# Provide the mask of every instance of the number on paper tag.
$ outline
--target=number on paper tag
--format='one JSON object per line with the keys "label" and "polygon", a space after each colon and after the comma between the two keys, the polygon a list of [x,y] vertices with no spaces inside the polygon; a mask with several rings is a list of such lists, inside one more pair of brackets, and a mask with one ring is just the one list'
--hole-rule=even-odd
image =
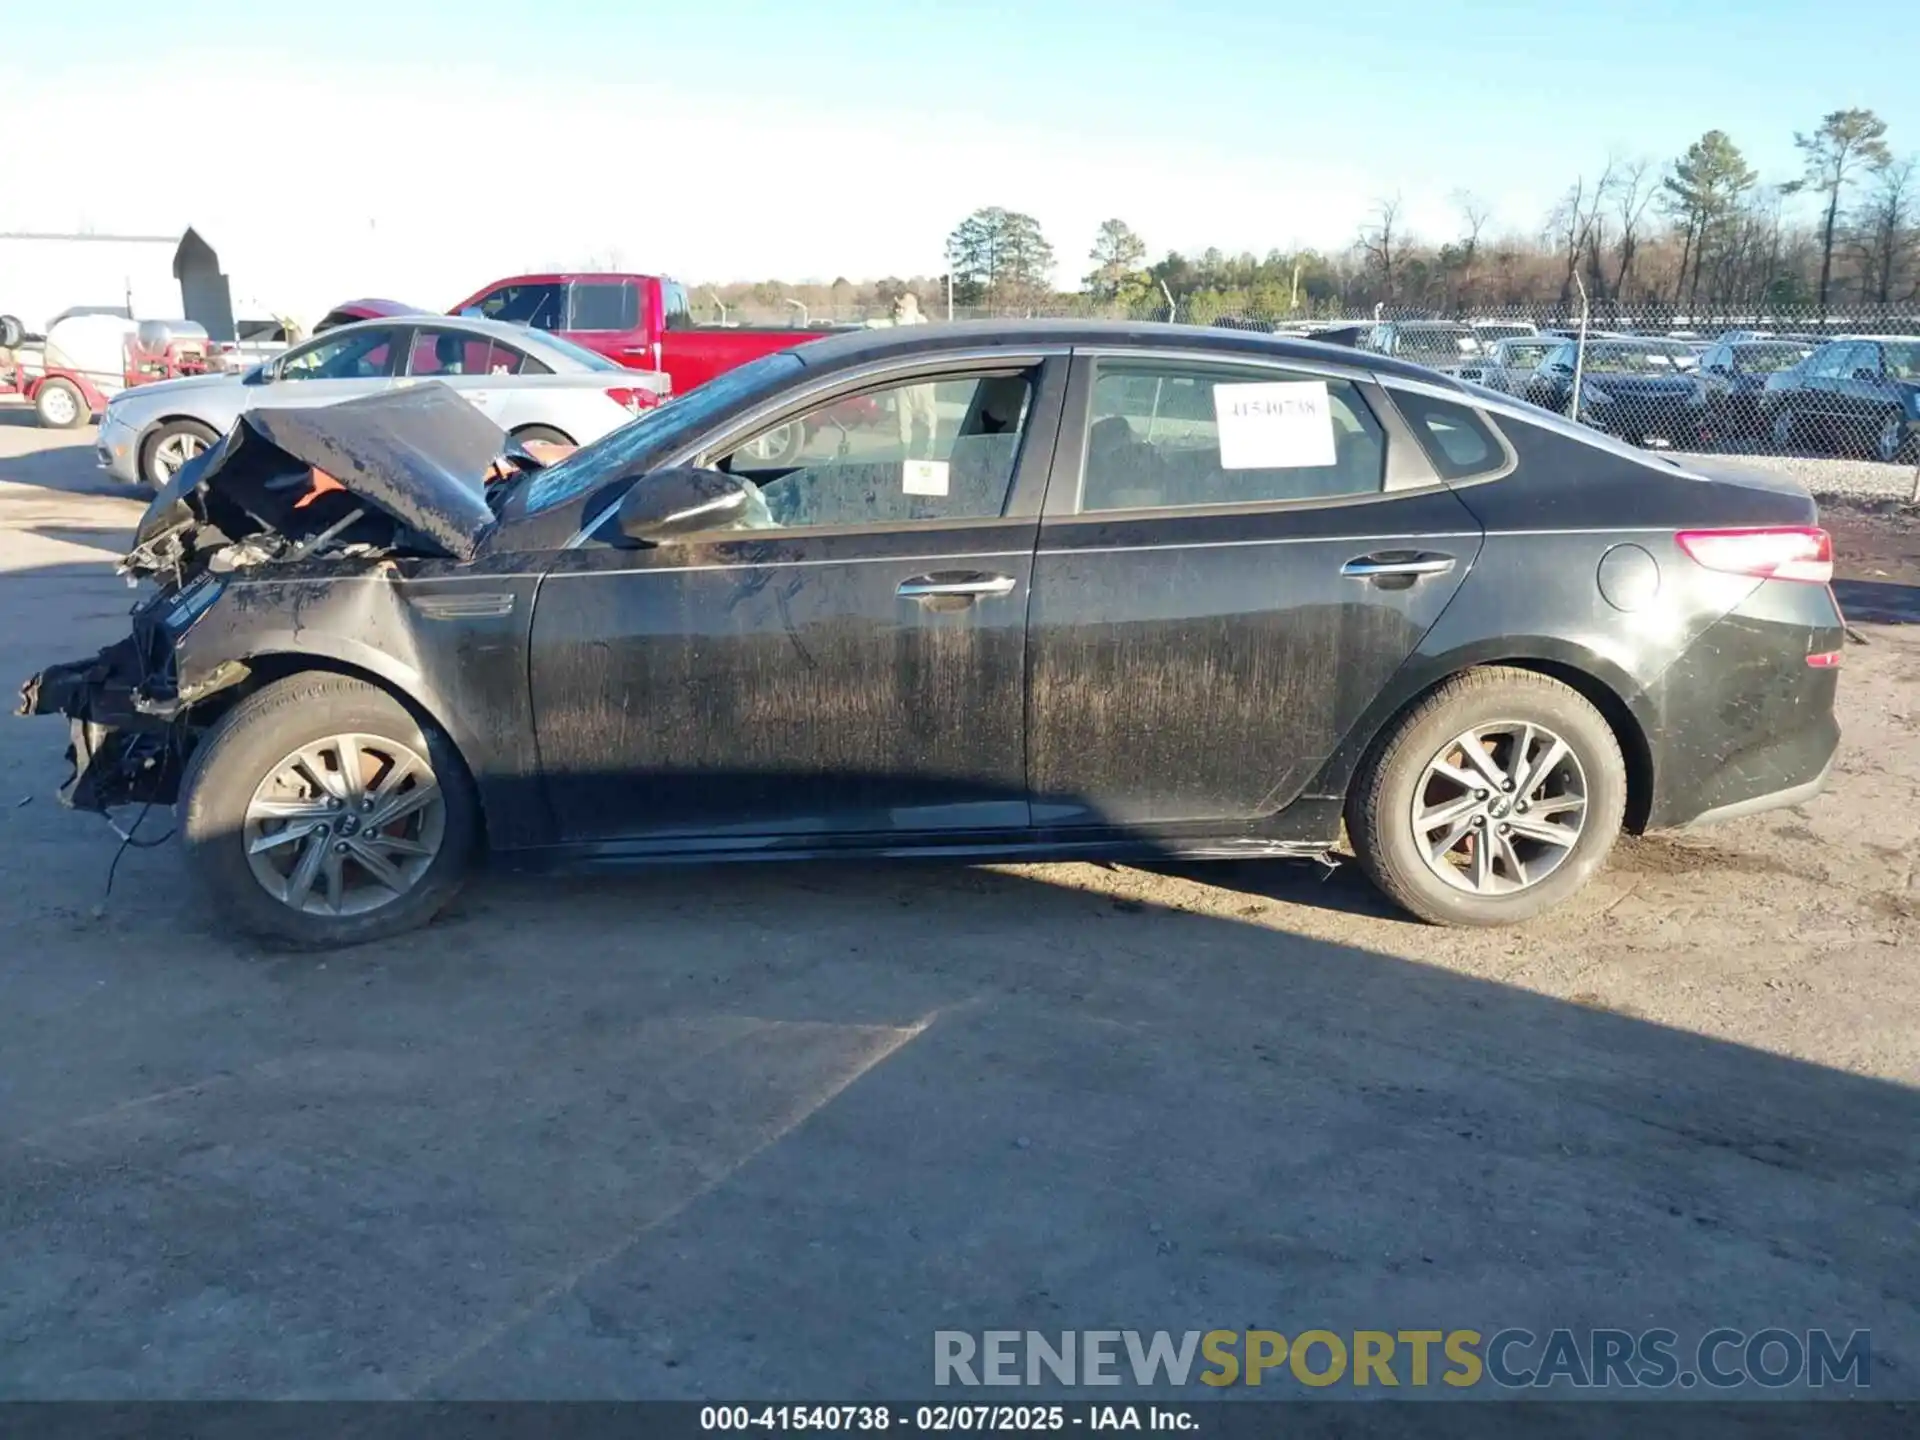
{"label": "number on paper tag", "polygon": [[949,494],[949,466],[947,462],[937,461],[905,461],[904,465],[903,482],[903,493],[907,495],[945,497]]}
{"label": "number on paper tag", "polygon": [[1328,391],[1325,381],[1294,381],[1214,385],[1213,394],[1222,468],[1227,469],[1273,469],[1330,466],[1337,462],[1334,427]]}

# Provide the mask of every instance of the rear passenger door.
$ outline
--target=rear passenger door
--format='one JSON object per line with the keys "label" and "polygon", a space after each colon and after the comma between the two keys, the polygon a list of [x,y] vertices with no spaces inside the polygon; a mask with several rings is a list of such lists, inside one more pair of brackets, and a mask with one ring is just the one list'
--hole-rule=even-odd
{"label": "rear passenger door", "polygon": [[[1482,530],[1441,479],[1404,420],[1361,371],[1117,350],[1077,354],[1035,556],[1028,630],[1028,771],[1033,823],[1040,828],[1252,825],[1290,804],[1435,621],[1477,557]],[[1496,473],[1509,462],[1499,439],[1455,424],[1448,433],[1461,473]]]}

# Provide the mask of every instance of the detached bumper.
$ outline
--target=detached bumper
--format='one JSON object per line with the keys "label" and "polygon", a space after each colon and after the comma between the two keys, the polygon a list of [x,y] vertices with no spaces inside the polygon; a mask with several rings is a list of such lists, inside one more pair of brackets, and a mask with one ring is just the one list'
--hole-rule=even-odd
{"label": "detached bumper", "polygon": [[146,803],[171,804],[177,794],[184,756],[173,725],[136,707],[135,689],[139,676],[137,651],[131,638],[87,660],[48,667],[22,684],[17,715],[65,715],[71,736],[65,753],[71,772],[58,791],[59,802],[70,808],[103,813],[115,806]]}

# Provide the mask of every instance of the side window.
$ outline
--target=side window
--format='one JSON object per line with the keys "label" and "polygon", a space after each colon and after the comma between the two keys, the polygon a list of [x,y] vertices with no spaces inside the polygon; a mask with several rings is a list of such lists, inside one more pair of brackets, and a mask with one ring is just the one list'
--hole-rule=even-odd
{"label": "side window", "polygon": [[1852,347],[1848,344],[1836,343],[1827,346],[1808,363],[1807,373],[1809,377],[1826,379],[1835,378],[1842,373],[1842,365]]}
{"label": "side window", "polygon": [[1027,373],[1000,373],[902,384],[837,399],[748,440],[720,461],[720,467],[756,483],[767,508],[761,526],[808,527],[944,521],[999,516],[1004,509],[1030,410],[1033,386]]}
{"label": "side window", "polygon": [[1869,372],[1875,377],[1879,377],[1884,369],[1880,347],[1872,343],[1860,343],[1853,346],[1845,362],[1844,374],[1850,378],[1861,372]]}
{"label": "side window", "polygon": [[1420,393],[1396,388],[1392,392],[1393,402],[1413,428],[1437,473],[1449,481],[1496,471],[1506,464],[1506,454],[1486,423],[1470,407]]}
{"label": "side window", "polygon": [[579,281],[571,286],[571,315],[566,328],[572,331],[601,332],[621,332],[633,330],[638,325],[638,300],[636,288],[631,282]]}
{"label": "side window", "polygon": [[1350,382],[1269,370],[1102,360],[1096,372],[1079,509],[1083,513],[1131,509],[1248,504],[1373,493],[1382,490],[1386,452],[1382,428]]}
{"label": "side window", "polygon": [[534,374],[552,374],[550,367],[515,347],[496,341],[490,345],[487,361],[488,373],[495,375]]}
{"label": "side window", "polygon": [[681,330],[693,328],[694,323],[684,287],[674,282],[662,282],[663,310],[663,328],[669,330]]}
{"label": "side window", "polygon": [[299,381],[319,379],[358,379],[383,377],[391,374],[395,333],[388,327],[336,332],[284,357],[275,378],[282,381]]}
{"label": "side window", "polygon": [[415,332],[407,374],[416,377],[452,377],[490,374],[490,353],[493,344],[487,337],[449,328],[423,327]]}
{"label": "side window", "polygon": [[477,307],[485,318],[547,330],[564,328],[564,290],[560,285],[548,283],[521,283],[501,286],[482,299]]}

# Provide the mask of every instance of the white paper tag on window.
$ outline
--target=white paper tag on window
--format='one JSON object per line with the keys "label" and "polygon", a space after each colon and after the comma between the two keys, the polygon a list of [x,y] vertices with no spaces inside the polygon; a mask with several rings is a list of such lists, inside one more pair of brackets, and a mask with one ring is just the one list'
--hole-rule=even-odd
{"label": "white paper tag on window", "polygon": [[909,495],[943,497],[949,495],[949,464],[942,461],[910,461],[903,464],[903,493]]}
{"label": "white paper tag on window", "polygon": [[1327,386],[1324,381],[1295,381],[1214,385],[1213,394],[1222,468],[1227,469],[1273,469],[1330,466],[1337,462],[1334,425]]}

